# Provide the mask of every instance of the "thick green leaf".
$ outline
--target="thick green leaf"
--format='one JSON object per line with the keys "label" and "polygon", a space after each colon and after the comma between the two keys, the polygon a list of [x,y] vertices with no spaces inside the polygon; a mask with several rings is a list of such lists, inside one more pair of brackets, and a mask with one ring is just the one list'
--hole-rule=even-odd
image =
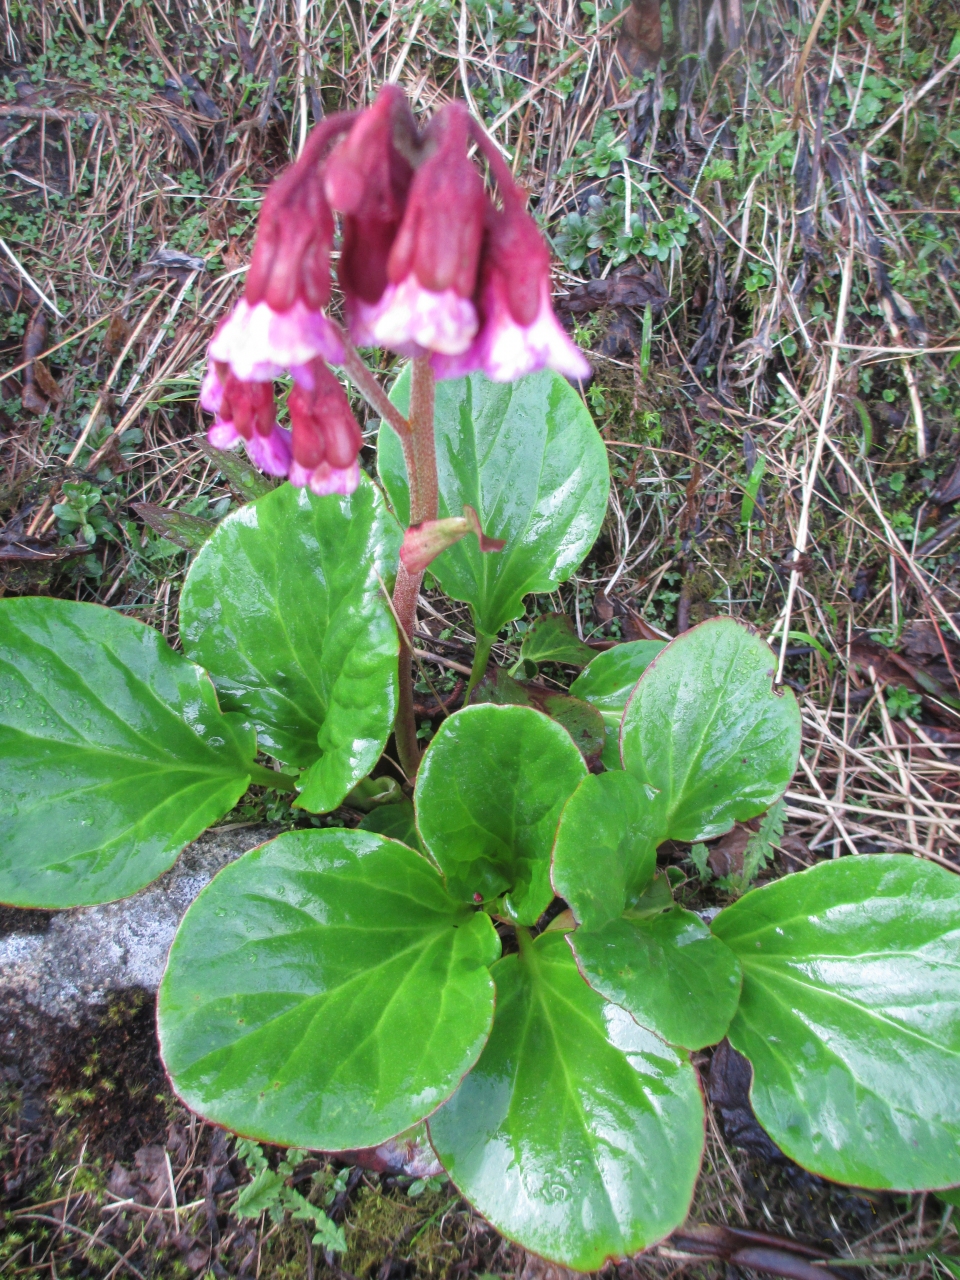
{"label": "thick green leaf", "polygon": [[[486,535],[507,540],[505,549],[497,554],[481,554],[476,538],[466,537],[438,556],[429,569],[449,596],[470,603],[477,629],[490,637],[524,612],[523,597],[530,592],[548,592],[567,579],[593,545],[604,518],[609,487],[609,470],[604,444],[578,394],[559,375],[545,370],[510,384],[494,384],[477,374],[436,384],[435,423],[441,518],[461,516],[465,503],[475,508]],[[379,473],[401,524],[409,521],[409,494],[400,441],[385,422],[379,436],[378,461]],[[410,369],[403,371],[390,396],[403,413],[409,407]]]}
{"label": "thick green leaf", "polygon": [[212,684],[201,670],[170,649],[158,631],[100,606],[31,596],[0,603],[0,756],[3,778],[0,794],[0,901],[24,906],[57,908],[116,900],[134,893],[171,867],[182,847],[230,810],[249,785],[256,747],[256,735],[241,716],[221,714]]}
{"label": "thick green leaf", "polygon": [[191,566],[181,597],[181,635],[185,651],[209,671],[226,708],[245,711],[257,726],[262,745],[283,762],[308,767],[298,805],[316,812],[333,810],[379,758],[392,727],[396,704],[398,637],[380,582],[395,567],[401,534],[374,486],[365,478],[352,496],[317,498],[306,489],[285,485],[226,517]]}
{"label": "thick green leaf", "polygon": [[415,797],[417,825],[424,843],[445,875],[451,894],[464,901],[490,901],[505,894],[504,908],[519,924],[534,924],[553,898],[549,875],[551,846],[562,807],[586,773],[585,762],[565,729],[531,707],[484,705],[465,708],[442,723],[424,756],[417,778]]}
{"label": "thick green leaf", "polygon": [[602,759],[608,769],[620,769],[619,732],[624,709],[637,682],[648,665],[665,646],[665,642],[641,640],[621,644],[612,649],[597,655],[570,687],[570,694],[588,702],[600,712],[605,722],[606,738]]}
{"label": "thick green leaf", "polygon": [[605,1259],[629,1256],[661,1239],[683,1221],[689,1207],[703,1146],[704,1120],[702,1100],[690,1062],[634,1022],[624,1011],[604,1001],[582,981],[562,933],[547,933],[494,966],[497,1006],[493,1031],[479,1062],[448,1103],[428,1123],[439,1158],[460,1190],[499,1231],[532,1251],[581,1272],[599,1270]]}
{"label": "thick green leaf", "polygon": [[540,616],[524,634],[521,646],[521,658],[539,664],[554,662],[581,667],[586,666],[598,655],[577,637],[571,620],[567,614],[552,613]]}
{"label": "thick green leaf", "polygon": [[637,1021],[670,1042],[698,1049],[722,1038],[736,1008],[740,987],[740,966],[732,952],[710,933],[699,917],[674,905],[666,876],[655,877],[656,847],[662,837],[657,813],[641,783],[623,770],[585,778],[565,806],[558,828],[553,855],[552,878],[556,892],[568,902],[580,927],[569,939],[586,980],[601,994],[628,1010]]}
{"label": "thick green leaf", "polygon": [[451,1093],[479,1056],[491,1026],[495,991],[488,967],[499,956],[499,941],[488,916],[452,901],[437,871],[406,846],[367,832],[328,829],[286,833],[224,868],[190,907],[174,941],[158,999],[161,1051],[177,1091],[190,1106],[214,1122],[269,1142],[330,1150],[375,1146],[420,1121]]}
{"label": "thick green leaf", "polygon": [[557,831],[553,854],[552,878],[557,894],[567,901],[579,923],[594,929],[620,917],[628,907],[632,907],[652,879],[656,868],[656,848],[660,834],[654,824],[650,802],[640,782],[622,771],[587,776],[565,805]]}
{"label": "thick green leaf", "polygon": [[865,1187],[907,1190],[947,1187],[960,1182],[960,878],[933,864],[907,855],[866,855],[825,862],[750,892],[714,919],[713,931],[739,956],[743,967],[743,997],[728,1034],[732,1044],[753,1062],[752,1098],[757,1117],[780,1147],[800,1165],[833,1180]]}
{"label": "thick green leaf", "polygon": [[733,952],[715,936],[697,915],[674,904],[669,910],[625,915],[594,930],[578,929],[569,939],[583,974],[593,988],[628,1011],[639,1022],[672,1043],[694,1050],[721,1041],[737,1008],[741,979],[740,964]]}
{"label": "thick green leaf", "polygon": [[621,755],[625,769],[658,792],[653,806],[662,818],[663,837],[694,842],[722,834],[734,824],[764,812],[783,794],[796,768],[800,745],[800,712],[791,689],[774,690],[775,657],[768,645],[745,626],[731,619],[718,618],[702,623],[673,640],[646,669],[627,705],[621,726]]}
{"label": "thick green leaf", "polygon": [[400,842],[421,853],[426,853],[423,847],[416,829],[414,808],[411,800],[403,799],[398,803],[385,805],[371,811],[359,824],[360,829],[375,832]]}
{"label": "thick green leaf", "polygon": [[534,707],[563,725],[588,762],[599,760],[604,746],[605,734],[604,724],[599,712],[587,702],[556,691],[538,682],[522,682],[515,679],[502,668],[497,668],[492,675],[487,675],[480,681],[471,698],[472,704],[491,703],[499,705],[518,705]]}

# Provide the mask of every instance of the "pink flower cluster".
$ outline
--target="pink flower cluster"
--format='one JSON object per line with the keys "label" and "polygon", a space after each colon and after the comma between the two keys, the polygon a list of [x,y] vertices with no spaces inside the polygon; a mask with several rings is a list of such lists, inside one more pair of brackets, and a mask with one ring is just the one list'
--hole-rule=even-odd
{"label": "pink flower cluster", "polygon": [[[334,211],[340,214],[342,235],[337,274],[351,340],[358,346],[380,345],[407,357],[428,357],[438,379],[480,371],[494,381],[510,381],[545,367],[583,379],[590,367],[559,325],[551,306],[548,250],[501,155],[460,103],[448,103],[420,133],[401,90],[386,85],[367,111],[328,117],[313,131],[299,160],[272,185],[264,200],[244,296],[213,336],[200,404],[216,417],[208,437],[221,449],[243,441],[255,466],[322,494],[352,492],[359,480],[357,457],[363,440],[340,382],[328,367],[345,359],[342,331],[323,314],[331,292],[330,256],[334,235]],[[285,372],[294,380],[288,400],[291,431],[277,425],[272,381]],[[495,203],[468,154],[475,142],[489,166],[500,202]]]}

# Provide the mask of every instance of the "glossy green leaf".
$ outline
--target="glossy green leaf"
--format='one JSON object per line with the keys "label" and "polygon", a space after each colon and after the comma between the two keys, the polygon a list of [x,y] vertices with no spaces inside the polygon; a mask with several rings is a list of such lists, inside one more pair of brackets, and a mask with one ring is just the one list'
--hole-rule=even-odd
{"label": "glossy green leaf", "polygon": [[288,832],[224,868],[190,907],[175,938],[159,994],[158,1016],[162,1055],[177,1091],[187,1104],[215,1123],[270,1142],[329,1150],[374,1146],[417,1123],[452,1093],[483,1049],[491,1024],[495,991],[488,966],[499,956],[499,940],[488,917],[452,900],[436,870],[406,846],[367,832],[330,829]]}
{"label": "glossy green leaf", "polygon": [[903,855],[867,855],[824,862],[750,892],[715,918],[712,930],[739,956],[744,970],[741,1003],[728,1033],[731,1043],[751,1060],[754,1070],[751,1098],[758,1119],[786,1154],[806,1168],[835,1181],[866,1187],[905,1190],[946,1187],[960,1183],[960,878],[927,861]]}
{"label": "glossy green leaf", "polygon": [[261,745],[285,763],[310,767],[301,780],[300,806],[318,812],[334,809],[380,757],[392,727],[396,704],[398,637],[379,580],[394,572],[401,535],[374,485],[364,478],[352,496],[317,498],[306,489],[285,485],[228,516],[196,557],[185,582],[180,605],[181,635],[185,651],[211,673],[225,708],[245,711],[258,727]]}
{"label": "glossy green leaf", "polygon": [[606,739],[602,759],[607,769],[620,769],[619,732],[624,709],[637,682],[649,664],[664,647],[666,642],[642,640],[620,644],[610,650],[596,655],[587,667],[570,687],[570,694],[588,702],[600,712],[605,723]]}
{"label": "glossy green leaf", "polygon": [[505,895],[504,908],[519,924],[534,924],[553,898],[549,875],[551,846],[562,807],[587,772],[583,759],[566,730],[532,707],[485,705],[467,707],[443,721],[423,758],[417,778],[415,797],[417,823],[422,839],[444,874],[451,894],[464,901],[489,901]]}
{"label": "glossy green leaf", "polygon": [[605,743],[605,728],[599,712],[587,702],[556,691],[538,682],[529,683],[516,680],[502,668],[496,668],[492,675],[485,675],[471,697],[472,704],[491,703],[499,705],[533,706],[564,726],[588,763],[599,759]]}
{"label": "glossy green leaf", "polygon": [[593,988],[628,1011],[642,1025],[650,1029],[671,1043],[695,1050],[721,1041],[737,1008],[741,982],[740,964],[733,952],[716,937],[697,915],[673,904],[669,909],[642,913],[631,912],[596,929],[578,929],[569,939],[583,975]]}
{"label": "glossy green leaf", "polygon": [[172,650],[156,630],[101,606],[36,597],[4,600],[0,606],[0,830],[0,901],[24,906],[57,908],[116,900],[134,893],[171,867],[182,847],[232,808],[249,784],[256,747],[256,735],[241,716],[221,714],[213,687],[204,672]]}
{"label": "glossy green leaf", "polygon": [[736,1008],[740,987],[740,966],[732,952],[710,933],[699,917],[674,905],[666,875],[656,876],[656,847],[662,838],[657,811],[643,787],[630,773],[615,771],[585,778],[565,806],[557,831],[551,875],[556,892],[568,902],[580,927],[569,939],[586,980],[601,994],[628,1010],[638,1021],[670,1042],[697,1049],[721,1040]]}
{"label": "glossy green leaf", "polygon": [[627,705],[621,726],[621,755],[625,769],[658,792],[653,806],[661,816],[664,837],[693,842],[720,835],[734,824],[764,812],[783,794],[796,768],[800,745],[800,712],[791,689],[773,689],[776,660],[768,645],[741,623],[720,617],[703,623],[677,637],[648,665]]}
{"label": "glossy green leaf", "polygon": [[[545,371],[505,384],[490,383],[480,374],[436,384],[435,423],[441,518],[461,516],[465,503],[475,508],[486,535],[507,540],[505,550],[495,555],[481,553],[476,538],[466,537],[438,556],[429,568],[447,594],[471,605],[477,630],[491,636],[524,613],[523,598],[529,592],[548,592],[567,579],[593,545],[604,518],[609,487],[609,470],[604,444],[578,394],[557,374]],[[398,435],[384,422],[378,439],[379,473],[401,524],[409,523],[409,499],[405,467]],[[410,369],[403,371],[390,397],[404,413],[409,405]]]}
{"label": "glossy green leaf", "polygon": [[587,666],[597,655],[595,651],[578,638],[573,628],[572,620],[565,614],[552,613],[540,616],[524,634],[521,645],[521,658],[539,664],[553,662],[581,667]]}
{"label": "glossy green leaf", "polygon": [[370,812],[359,824],[360,829],[375,832],[398,841],[419,852],[426,853],[423,847],[416,829],[414,809],[412,802],[406,798],[397,803],[382,806]]}
{"label": "glossy green leaf", "polygon": [[430,1136],[440,1159],[459,1189],[500,1232],[536,1253],[580,1272],[599,1270],[605,1259],[627,1257],[663,1238],[686,1218],[698,1169],[704,1137],[703,1103],[690,1062],[592,991],[581,978],[562,934],[549,932],[494,966],[497,1006],[493,1031],[479,1062],[448,1103],[429,1122]]}
{"label": "glossy green leaf", "polygon": [[654,876],[659,833],[654,824],[650,801],[641,785],[629,774],[620,771],[586,776],[565,805],[558,828],[553,852],[552,880],[557,893],[568,902],[579,922],[592,930],[620,917],[627,908],[633,906]]}

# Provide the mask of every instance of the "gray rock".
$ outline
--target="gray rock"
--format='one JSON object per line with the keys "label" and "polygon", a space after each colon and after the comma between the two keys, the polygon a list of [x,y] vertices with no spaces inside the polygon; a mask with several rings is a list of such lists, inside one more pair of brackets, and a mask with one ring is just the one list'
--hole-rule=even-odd
{"label": "gray rock", "polygon": [[114,903],[54,912],[0,911],[0,1007],[20,1010],[24,1026],[31,1024],[30,1014],[37,1012],[73,1027],[81,1023],[92,1006],[102,1005],[111,994],[135,987],[155,992],[161,978],[172,939],[185,910],[221,867],[280,832],[278,827],[257,825],[211,830],[186,847],[174,867],[154,883],[129,898]]}

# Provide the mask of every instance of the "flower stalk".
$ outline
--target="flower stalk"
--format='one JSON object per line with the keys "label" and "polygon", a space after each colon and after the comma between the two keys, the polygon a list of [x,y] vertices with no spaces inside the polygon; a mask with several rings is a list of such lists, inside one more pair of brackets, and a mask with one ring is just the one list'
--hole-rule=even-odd
{"label": "flower stalk", "polygon": [[[410,431],[400,434],[407,470],[410,498],[410,525],[438,519],[439,490],[434,437],[434,375],[427,357],[413,360],[409,420]],[[401,561],[398,571],[393,598],[394,610],[410,644],[402,645],[399,660],[399,693],[395,737],[401,766],[407,778],[413,780],[419,767],[420,751],[413,701],[413,667],[411,658],[419,592],[424,572],[410,573]]]}

